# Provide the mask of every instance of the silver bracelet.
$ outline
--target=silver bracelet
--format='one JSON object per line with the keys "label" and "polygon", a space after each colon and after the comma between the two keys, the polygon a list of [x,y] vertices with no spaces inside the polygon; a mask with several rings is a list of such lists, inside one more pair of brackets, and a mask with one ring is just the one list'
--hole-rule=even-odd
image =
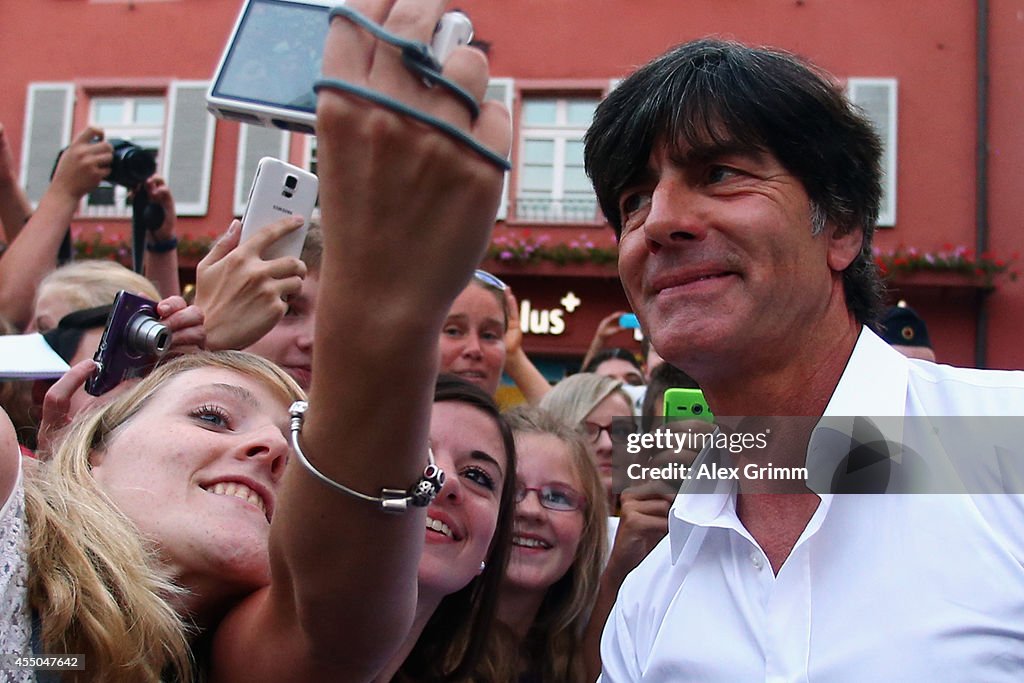
{"label": "silver bracelet", "polygon": [[307,401],[294,401],[289,410],[291,416],[290,425],[292,446],[298,459],[307,470],[322,482],[348,495],[377,504],[386,512],[397,513],[406,511],[409,505],[417,507],[426,507],[439,494],[445,479],[445,474],[442,468],[436,466],[432,450],[429,445],[427,451],[428,463],[418,481],[407,490],[383,488],[379,497],[364,494],[331,479],[318,470],[308,459],[303,452],[299,443],[299,437],[308,405]]}

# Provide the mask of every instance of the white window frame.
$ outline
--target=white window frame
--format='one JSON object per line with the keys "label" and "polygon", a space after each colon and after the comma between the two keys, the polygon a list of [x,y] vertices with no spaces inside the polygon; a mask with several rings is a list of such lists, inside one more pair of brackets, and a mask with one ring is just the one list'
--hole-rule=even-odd
{"label": "white window frame", "polygon": [[898,82],[896,78],[874,78],[852,77],[847,79],[846,88],[848,98],[856,105],[861,106],[862,101],[859,95],[863,88],[885,88],[886,94],[887,121],[881,122],[872,117],[873,112],[865,107],[864,111],[868,115],[882,140],[883,145],[882,168],[883,172],[882,183],[883,196],[882,207],[877,223],[878,227],[892,227],[896,225],[897,203],[897,178]]}
{"label": "white window frame", "polygon": [[[489,81],[485,99],[493,99],[503,103],[511,114],[514,110],[514,100],[515,96],[514,79],[507,77],[493,77]],[[501,200],[496,215],[496,220],[502,221],[508,219],[509,197],[509,187],[510,173],[506,172],[503,178],[503,186]]]}
{"label": "white window frame", "polygon": [[[517,166],[519,182],[516,213],[517,220],[546,220],[565,221],[567,216],[572,210],[563,203],[567,198],[565,192],[566,158],[566,143],[570,141],[582,141],[588,125],[571,125],[567,123],[569,102],[575,100],[592,100],[596,106],[600,101],[600,96],[582,94],[578,96],[548,95],[541,93],[531,93],[523,96],[523,106],[519,139],[519,162]],[[519,207],[518,202],[526,188],[522,186],[526,161],[525,149],[527,142],[532,140],[551,141],[555,144],[552,159],[552,185],[550,189],[550,211],[545,218],[534,219],[525,217]],[[534,100],[554,100],[556,109],[555,124],[546,126],[528,126],[525,119],[525,109],[528,102]],[[591,190],[594,206],[593,215],[579,222],[598,222],[598,201]]]}

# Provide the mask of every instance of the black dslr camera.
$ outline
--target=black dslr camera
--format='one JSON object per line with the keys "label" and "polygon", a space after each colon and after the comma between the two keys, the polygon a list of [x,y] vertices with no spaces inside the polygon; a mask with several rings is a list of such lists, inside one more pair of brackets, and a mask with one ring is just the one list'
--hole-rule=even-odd
{"label": "black dslr camera", "polygon": [[113,146],[113,156],[111,164],[111,170],[105,180],[111,183],[134,189],[156,172],[156,161],[153,153],[127,140],[114,138],[107,141]]}

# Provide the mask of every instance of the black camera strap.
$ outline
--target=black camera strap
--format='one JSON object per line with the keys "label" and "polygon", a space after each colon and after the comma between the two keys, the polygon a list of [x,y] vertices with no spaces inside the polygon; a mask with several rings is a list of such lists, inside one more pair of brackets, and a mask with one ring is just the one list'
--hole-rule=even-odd
{"label": "black camera strap", "polygon": [[149,201],[148,194],[143,186],[134,191],[132,202],[132,256],[133,270],[139,274],[143,274],[143,265],[147,228],[143,217],[145,209]]}

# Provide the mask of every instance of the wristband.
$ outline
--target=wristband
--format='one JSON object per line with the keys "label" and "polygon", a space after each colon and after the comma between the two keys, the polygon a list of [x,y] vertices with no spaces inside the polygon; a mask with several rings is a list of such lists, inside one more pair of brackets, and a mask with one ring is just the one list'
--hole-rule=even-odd
{"label": "wristband", "polygon": [[176,249],[179,243],[179,240],[177,236],[173,236],[167,239],[153,242],[147,241],[145,247],[146,251],[157,254],[169,252]]}

